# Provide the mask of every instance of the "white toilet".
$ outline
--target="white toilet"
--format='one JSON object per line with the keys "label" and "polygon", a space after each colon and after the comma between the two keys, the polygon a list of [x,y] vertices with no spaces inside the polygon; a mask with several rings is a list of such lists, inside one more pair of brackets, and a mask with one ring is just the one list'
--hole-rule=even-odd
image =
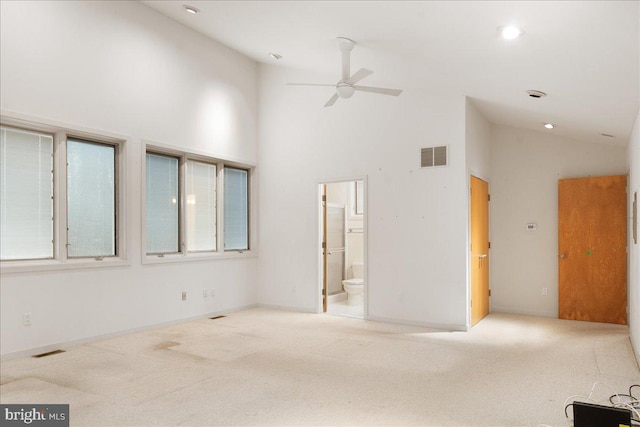
{"label": "white toilet", "polygon": [[347,301],[348,305],[356,305],[363,304],[364,285],[364,266],[362,262],[353,262],[352,265],[353,278],[344,280],[342,281],[343,287],[347,294]]}

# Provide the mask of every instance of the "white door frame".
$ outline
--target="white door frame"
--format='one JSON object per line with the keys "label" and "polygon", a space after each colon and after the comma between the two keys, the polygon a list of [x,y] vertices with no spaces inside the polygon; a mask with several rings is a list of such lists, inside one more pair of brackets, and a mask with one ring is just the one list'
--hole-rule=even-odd
{"label": "white door frame", "polygon": [[[323,313],[322,288],[323,290],[323,253],[322,249],[323,227],[322,190],[322,185],[326,184],[341,183],[351,183],[357,181],[363,181],[363,202],[364,206],[363,219],[363,247],[364,281],[365,285],[363,299],[364,297],[364,305],[363,318],[367,320],[369,311],[368,306],[369,285],[368,240],[368,180],[366,175],[335,178],[318,179],[315,184],[316,212],[317,235],[316,244],[316,255],[317,261],[316,265],[317,291],[315,294],[315,304],[317,313]],[[345,255],[345,266],[347,261]]]}

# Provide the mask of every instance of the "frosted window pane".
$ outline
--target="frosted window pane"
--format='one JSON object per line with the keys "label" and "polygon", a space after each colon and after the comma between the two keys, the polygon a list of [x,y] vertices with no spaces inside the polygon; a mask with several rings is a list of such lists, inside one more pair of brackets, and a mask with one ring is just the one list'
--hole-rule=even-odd
{"label": "frosted window pane", "polygon": [[147,153],[146,158],[146,247],[147,253],[179,253],[179,215],[178,170],[179,166],[177,158]]}
{"label": "frosted window pane", "polygon": [[186,201],[186,217],[187,251],[216,251],[216,165],[193,161],[187,161]]}
{"label": "frosted window pane", "polygon": [[52,178],[53,160],[53,138],[49,135],[1,127],[0,133],[0,259],[4,260],[53,258],[53,182]]}
{"label": "frosted window pane", "polygon": [[115,184],[115,146],[68,139],[67,144],[67,213],[68,257],[87,257],[110,256],[116,255]]}
{"label": "frosted window pane", "polygon": [[248,241],[248,171],[226,167],[224,170],[224,232],[225,250],[245,250],[249,248]]}

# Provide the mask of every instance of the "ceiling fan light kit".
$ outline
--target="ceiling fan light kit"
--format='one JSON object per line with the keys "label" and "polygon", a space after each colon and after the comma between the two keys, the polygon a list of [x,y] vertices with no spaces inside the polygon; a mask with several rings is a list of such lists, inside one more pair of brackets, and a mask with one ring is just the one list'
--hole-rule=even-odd
{"label": "ceiling fan light kit", "polygon": [[342,55],[342,79],[335,84],[292,83],[288,83],[288,85],[317,86],[330,86],[335,87],[336,92],[327,102],[324,106],[327,107],[332,106],[340,98],[347,99],[354,95],[355,91],[360,91],[386,95],[395,96],[399,96],[403,90],[356,85],[356,83],[373,73],[373,71],[362,68],[352,75],[350,73],[350,53],[356,44],[353,40],[343,37],[338,37],[338,46]]}
{"label": "ceiling fan light kit", "polygon": [[352,86],[348,84],[344,83],[338,83],[336,87],[336,91],[339,97],[345,99],[350,98],[355,92],[355,88]]}

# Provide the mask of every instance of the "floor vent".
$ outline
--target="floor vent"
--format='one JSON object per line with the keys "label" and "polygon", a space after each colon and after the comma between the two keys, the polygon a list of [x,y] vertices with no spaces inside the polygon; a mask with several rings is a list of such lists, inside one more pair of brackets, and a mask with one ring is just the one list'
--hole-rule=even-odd
{"label": "floor vent", "polygon": [[38,358],[50,356],[57,354],[63,353],[66,351],[62,350],[56,350],[32,356],[34,358]]}
{"label": "floor vent", "polygon": [[223,318],[227,317],[224,315],[220,315],[218,316],[217,316],[209,318],[210,320],[214,320],[222,318]]}
{"label": "floor vent", "polygon": [[446,166],[448,163],[448,159],[447,146],[440,146],[436,147],[421,148],[421,167]]}

